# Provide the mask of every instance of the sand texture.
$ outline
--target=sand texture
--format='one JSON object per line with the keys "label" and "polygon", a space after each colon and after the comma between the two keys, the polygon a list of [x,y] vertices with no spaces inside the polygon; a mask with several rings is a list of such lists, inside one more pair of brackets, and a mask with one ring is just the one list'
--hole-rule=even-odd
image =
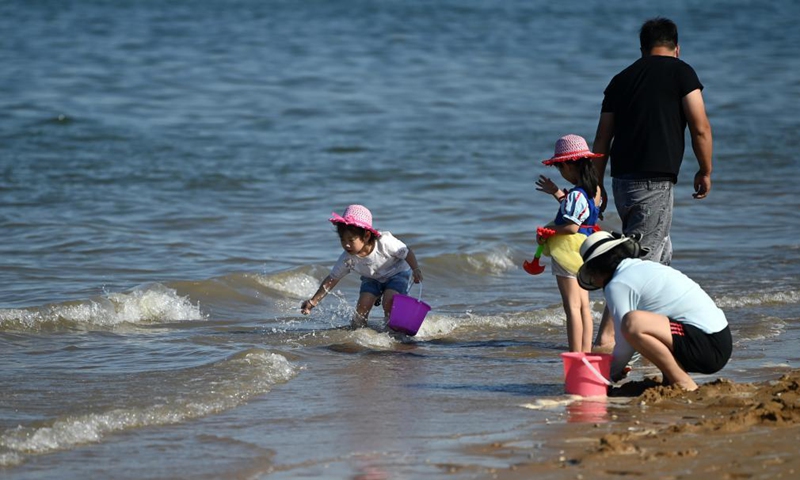
{"label": "sand texture", "polygon": [[[793,371],[778,378],[758,383],[736,383],[722,379],[703,384],[695,392],[686,392],[674,387],[663,386],[651,379],[626,384],[613,390],[603,412],[603,403],[593,413],[591,408],[577,408],[577,423],[558,426],[564,430],[555,448],[531,449],[527,453],[528,460],[514,461],[527,456],[519,441],[493,443],[484,447],[482,454],[510,460],[508,468],[488,470],[487,478],[515,479],[530,478],[574,478],[579,479],[636,478],[681,479],[686,478],[743,479],[800,478],[800,371]],[[579,423],[591,419],[593,414],[595,423]]]}

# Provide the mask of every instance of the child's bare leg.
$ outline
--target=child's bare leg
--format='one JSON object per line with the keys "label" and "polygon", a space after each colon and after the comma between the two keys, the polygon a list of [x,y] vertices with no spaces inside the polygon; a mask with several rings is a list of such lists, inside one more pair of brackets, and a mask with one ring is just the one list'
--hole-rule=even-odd
{"label": "child's bare leg", "polygon": [[581,295],[582,289],[574,278],[556,276],[557,282],[562,298],[563,307],[566,315],[567,322],[567,331],[569,351],[574,352],[578,352],[582,351],[584,334],[581,307]]}
{"label": "child's bare leg", "polygon": [[672,352],[673,347],[671,330],[668,317],[650,312],[637,310],[630,312],[623,317],[621,325],[621,332],[632,347],[660,369],[664,377],[665,383],[676,384],[682,388],[689,391],[697,389],[697,385],[688,373],[679,365]]}
{"label": "child's bare leg", "polygon": [[613,319],[607,307],[605,307],[598,329],[598,333],[591,351],[599,353],[612,353],[615,342],[615,336]]}
{"label": "child's bare leg", "polygon": [[582,347],[581,351],[586,352],[592,352],[593,326],[593,321],[589,296],[589,292],[579,287],[578,286],[581,298],[581,309],[582,329],[583,333],[582,338]]}
{"label": "child's bare leg", "polygon": [[384,292],[382,303],[383,304],[385,319],[386,317],[387,323],[391,312],[393,303],[394,296],[400,292],[387,288]]}
{"label": "child's bare leg", "polygon": [[359,298],[353,318],[350,325],[354,328],[362,328],[367,326],[367,321],[372,307],[377,297],[371,293],[365,292],[361,292]]}

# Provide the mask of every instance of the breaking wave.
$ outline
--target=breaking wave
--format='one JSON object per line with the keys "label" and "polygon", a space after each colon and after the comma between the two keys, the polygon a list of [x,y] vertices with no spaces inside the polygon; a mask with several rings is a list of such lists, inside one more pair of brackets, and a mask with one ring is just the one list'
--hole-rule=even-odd
{"label": "breaking wave", "polygon": [[796,291],[788,291],[784,292],[755,292],[742,295],[732,296],[723,296],[716,299],[717,306],[721,308],[736,308],[767,305],[787,305],[800,303],[800,292]]}
{"label": "breaking wave", "polygon": [[78,328],[111,327],[125,323],[134,324],[178,322],[205,319],[198,305],[192,304],[188,298],[179,296],[175,290],[159,284],[153,284],[125,293],[112,293],[93,299],[74,301],[22,309],[0,309],[0,330],[42,330],[64,328]]}
{"label": "breaking wave", "polygon": [[[10,466],[22,463],[27,455],[44,454],[59,450],[69,449],[79,445],[98,442],[110,434],[136,428],[174,424],[231,409],[269,391],[274,385],[288,381],[295,376],[298,369],[283,356],[260,349],[250,349],[213,364],[169,373],[177,386],[177,391],[159,398],[158,402],[135,406],[127,406],[106,411],[64,416],[38,426],[20,426],[7,430],[0,435],[0,466]],[[144,402],[152,402],[149,396]]]}

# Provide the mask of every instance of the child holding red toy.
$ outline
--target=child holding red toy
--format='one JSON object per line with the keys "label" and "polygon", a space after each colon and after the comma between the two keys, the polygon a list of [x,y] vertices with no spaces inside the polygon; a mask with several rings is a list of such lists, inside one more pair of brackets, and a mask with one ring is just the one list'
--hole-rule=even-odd
{"label": "child holding red toy", "polygon": [[604,156],[590,151],[584,137],[571,134],[560,138],[556,143],[553,157],[543,161],[543,165],[554,165],[563,178],[575,186],[571,190],[563,191],[548,177],[541,175],[536,182],[537,190],[552,195],[560,204],[555,220],[537,233],[537,241],[541,244],[546,243],[544,254],[551,256],[553,273],[556,277],[566,316],[569,350],[575,352],[591,352],[593,323],[588,292],[580,287],[576,279],[577,272],[583,262],[580,256],[580,246],[587,236],[599,229],[596,224],[599,218],[602,199],[600,186],[592,159]]}

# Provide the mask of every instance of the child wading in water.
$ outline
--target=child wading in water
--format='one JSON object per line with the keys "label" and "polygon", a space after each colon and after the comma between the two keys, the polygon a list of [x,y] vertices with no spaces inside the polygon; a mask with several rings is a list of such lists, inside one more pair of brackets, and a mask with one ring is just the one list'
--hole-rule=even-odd
{"label": "child wading in water", "polygon": [[387,320],[391,311],[394,294],[407,294],[411,277],[416,284],[422,282],[422,274],[413,251],[389,232],[380,232],[372,227],[372,214],[366,207],[359,205],[349,205],[341,216],[334,212],[329,220],[335,225],[344,251],[315,294],[309,299],[302,302],[301,313],[308,314],[327,295],[342,278],[353,270],[362,276],[359,298],[351,324],[353,328],[365,327],[371,308],[382,300],[385,316]]}
{"label": "child wading in water", "polygon": [[591,159],[604,156],[590,151],[584,138],[577,135],[566,135],[556,142],[554,156],[542,162],[546,165],[554,165],[564,179],[575,185],[570,191],[563,191],[548,177],[541,175],[536,182],[537,190],[552,195],[561,205],[554,221],[547,225],[557,234],[549,240],[540,236],[536,240],[541,244],[547,240],[553,262],[552,267],[562,299],[567,321],[567,330],[569,350],[575,352],[591,352],[593,323],[588,292],[581,288],[576,279],[576,273],[582,262],[579,251],[581,244],[586,237],[598,230],[597,223],[602,202],[598,179]]}

